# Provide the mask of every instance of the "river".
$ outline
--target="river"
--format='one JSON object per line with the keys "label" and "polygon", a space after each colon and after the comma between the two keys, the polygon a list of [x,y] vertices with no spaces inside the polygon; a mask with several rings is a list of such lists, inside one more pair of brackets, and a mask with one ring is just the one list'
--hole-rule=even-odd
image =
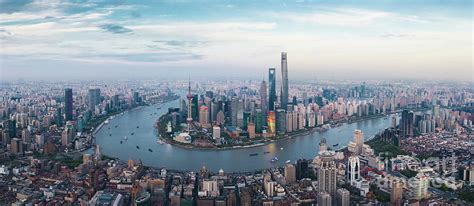
{"label": "river", "polygon": [[[95,134],[96,143],[100,145],[102,154],[124,160],[132,159],[140,160],[146,165],[161,168],[166,168],[176,170],[197,171],[203,166],[216,173],[221,168],[226,172],[236,172],[251,171],[280,166],[284,165],[287,160],[294,161],[301,158],[312,159],[317,155],[319,149],[318,145],[322,136],[326,138],[328,147],[336,149],[346,146],[353,138],[354,129],[361,129],[364,133],[364,137],[367,138],[390,126],[391,118],[375,118],[343,125],[333,128],[321,133],[316,132],[305,135],[282,140],[262,146],[241,149],[219,150],[209,150],[189,149],[167,144],[158,144],[156,130],[153,124],[160,116],[166,113],[169,107],[178,107],[179,99],[159,105],[147,106],[118,115]],[[276,155],[280,160],[272,164],[271,159]],[[257,157],[248,155],[253,153],[258,153]],[[340,144],[336,147],[331,147],[335,144]],[[123,140],[126,135],[128,140]]]}

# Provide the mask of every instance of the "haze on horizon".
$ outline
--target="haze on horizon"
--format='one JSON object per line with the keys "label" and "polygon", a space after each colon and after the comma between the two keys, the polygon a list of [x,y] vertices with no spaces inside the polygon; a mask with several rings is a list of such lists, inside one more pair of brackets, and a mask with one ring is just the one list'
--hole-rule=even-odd
{"label": "haze on horizon", "polygon": [[451,1],[356,1],[296,1],[291,3],[280,1],[177,1],[36,1],[0,0],[0,81],[21,79],[32,80],[104,79],[185,78],[189,75],[198,78],[240,78],[259,79],[266,78],[268,67],[280,68],[280,52],[284,51],[288,53],[289,80],[305,79],[407,79],[474,80],[473,64],[472,2],[467,0]]}

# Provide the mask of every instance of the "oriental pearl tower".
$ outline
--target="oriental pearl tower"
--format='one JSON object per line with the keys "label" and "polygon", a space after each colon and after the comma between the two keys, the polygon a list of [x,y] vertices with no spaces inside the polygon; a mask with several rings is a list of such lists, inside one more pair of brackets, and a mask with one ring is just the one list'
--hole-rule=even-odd
{"label": "oriental pearl tower", "polygon": [[188,98],[188,102],[187,109],[188,107],[187,111],[188,109],[187,125],[188,133],[190,133],[191,125],[193,120],[192,117],[192,111],[191,104],[192,104],[191,102],[193,97],[191,93],[191,89],[190,80],[189,82],[188,89],[187,100]]}

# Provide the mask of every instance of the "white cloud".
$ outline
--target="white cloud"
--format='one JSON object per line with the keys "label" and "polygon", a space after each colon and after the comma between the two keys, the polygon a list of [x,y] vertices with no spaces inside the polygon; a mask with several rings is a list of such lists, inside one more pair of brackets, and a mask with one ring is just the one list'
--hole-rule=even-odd
{"label": "white cloud", "polygon": [[378,22],[387,20],[394,21],[408,21],[421,23],[426,21],[422,20],[416,16],[402,15],[390,12],[384,11],[372,10],[368,10],[352,8],[337,8],[335,9],[316,9],[315,11],[306,13],[302,12],[303,13],[290,12],[276,13],[272,14],[276,17],[286,20],[293,21],[301,23],[305,23],[325,25],[336,26],[349,26],[353,27],[360,26],[365,26],[373,24]]}

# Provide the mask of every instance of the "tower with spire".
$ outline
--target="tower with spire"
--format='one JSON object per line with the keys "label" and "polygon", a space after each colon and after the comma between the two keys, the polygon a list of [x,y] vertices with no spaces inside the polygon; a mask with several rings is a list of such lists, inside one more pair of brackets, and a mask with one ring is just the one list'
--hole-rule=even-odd
{"label": "tower with spire", "polygon": [[189,79],[188,86],[188,92],[187,96],[188,102],[188,107],[187,111],[188,109],[187,125],[188,133],[190,133],[191,125],[193,120],[192,117],[192,109],[191,107],[193,95],[191,93],[191,86],[190,81]]}

